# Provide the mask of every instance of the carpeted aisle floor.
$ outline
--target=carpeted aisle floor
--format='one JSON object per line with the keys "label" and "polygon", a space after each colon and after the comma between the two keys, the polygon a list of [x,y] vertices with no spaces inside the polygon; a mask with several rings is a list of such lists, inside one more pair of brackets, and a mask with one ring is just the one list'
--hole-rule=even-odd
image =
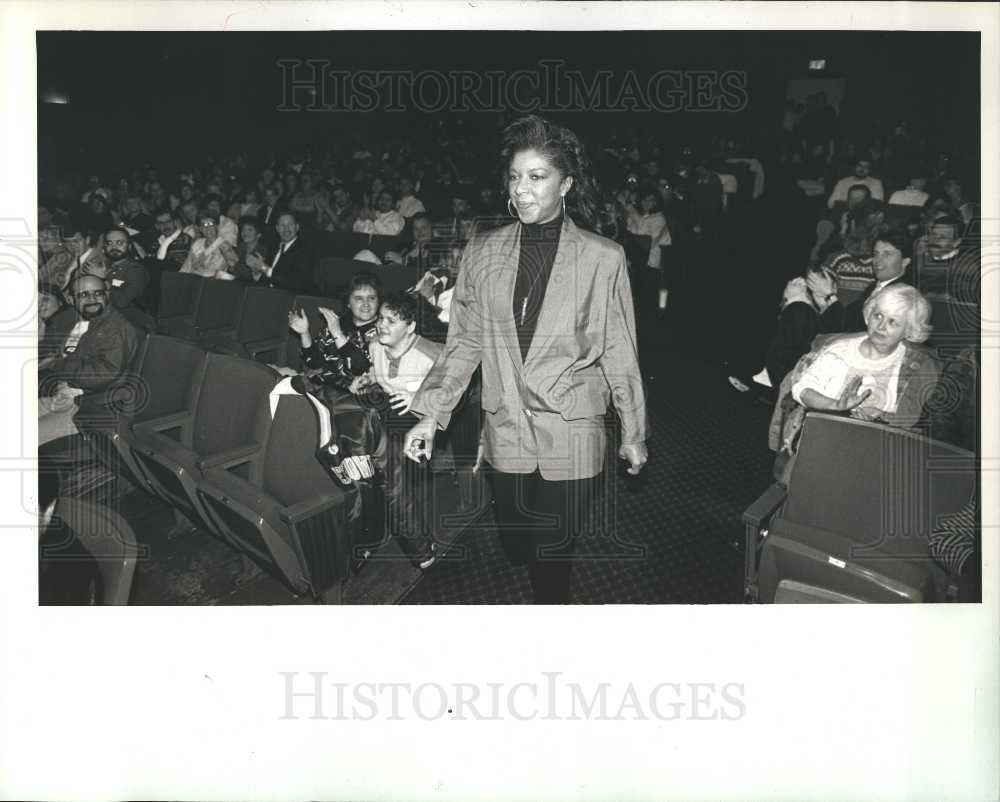
{"label": "carpeted aisle floor", "polygon": [[[651,425],[650,462],[639,481],[625,476],[619,463],[604,499],[605,524],[593,526],[577,542],[572,590],[574,603],[738,603],[742,601],[743,555],[731,545],[742,537],[741,512],[769,485],[772,456],[765,444],[770,407],[733,392],[720,372],[702,362],[669,357],[660,362],[658,378],[648,386]],[[410,604],[518,604],[531,600],[526,569],[508,566],[488,510],[483,519],[460,536],[458,544],[464,548],[433,567],[401,601]]]}

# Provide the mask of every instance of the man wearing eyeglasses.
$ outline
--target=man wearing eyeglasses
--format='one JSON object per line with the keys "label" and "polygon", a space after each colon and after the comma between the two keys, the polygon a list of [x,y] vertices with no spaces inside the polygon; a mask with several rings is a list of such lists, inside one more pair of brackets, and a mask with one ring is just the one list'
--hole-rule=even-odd
{"label": "man wearing eyeglasses", "polygon": [[78,432],[80,427],[98,428],[109,425],[117,413],[110,402],[116,389],[120,391],[139,347],[141,333],[111,304],[109,290],[103,278],[93,275],[77,275],[71,286],[72,308],[56,315],[50,322],[51,339],[48,345],[54,348],[55,354],[39,361],[39,445]]}

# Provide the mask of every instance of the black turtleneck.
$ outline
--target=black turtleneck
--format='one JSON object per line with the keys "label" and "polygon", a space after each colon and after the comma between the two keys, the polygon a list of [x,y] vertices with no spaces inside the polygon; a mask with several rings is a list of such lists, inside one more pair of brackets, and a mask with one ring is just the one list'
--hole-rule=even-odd
{"label": "black turtleneck", "polygon": [[561,212],[556,218],[545,223],[535,224],[521,224],[519,263],[513,298],[513,313],[522,359],[526,358],[536,327],[539,314],[541,310],[559,242],[563,220]]}

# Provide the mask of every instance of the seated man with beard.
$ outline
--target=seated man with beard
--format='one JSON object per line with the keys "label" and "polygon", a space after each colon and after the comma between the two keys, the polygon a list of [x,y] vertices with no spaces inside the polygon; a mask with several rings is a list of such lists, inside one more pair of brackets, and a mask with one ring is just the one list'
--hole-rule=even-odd
{"label": "seated man with beard", "polygon": [[73,308],[57,314],[48,322],[47,338],[55,350],[39,362],[39,445],[77,433],[83,421],[97,426],[115,417],[109,401],[112,391],[124,381],[139,347],[141,333],[111,304],[109,290],[103,278],[93,275],[77,275],[72,285]]}

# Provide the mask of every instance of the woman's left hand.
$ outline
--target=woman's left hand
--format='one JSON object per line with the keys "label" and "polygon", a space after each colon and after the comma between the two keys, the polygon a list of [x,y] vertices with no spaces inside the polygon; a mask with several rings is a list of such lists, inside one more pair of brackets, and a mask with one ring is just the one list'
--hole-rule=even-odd
{"label": "woman's left hand", "polygon": [[637,444],[623,444],[619,450],[619,457],[628,461],[629,465],[627,472],[632,475],[638,475],[648,460],[648,450],[644,442]]}

